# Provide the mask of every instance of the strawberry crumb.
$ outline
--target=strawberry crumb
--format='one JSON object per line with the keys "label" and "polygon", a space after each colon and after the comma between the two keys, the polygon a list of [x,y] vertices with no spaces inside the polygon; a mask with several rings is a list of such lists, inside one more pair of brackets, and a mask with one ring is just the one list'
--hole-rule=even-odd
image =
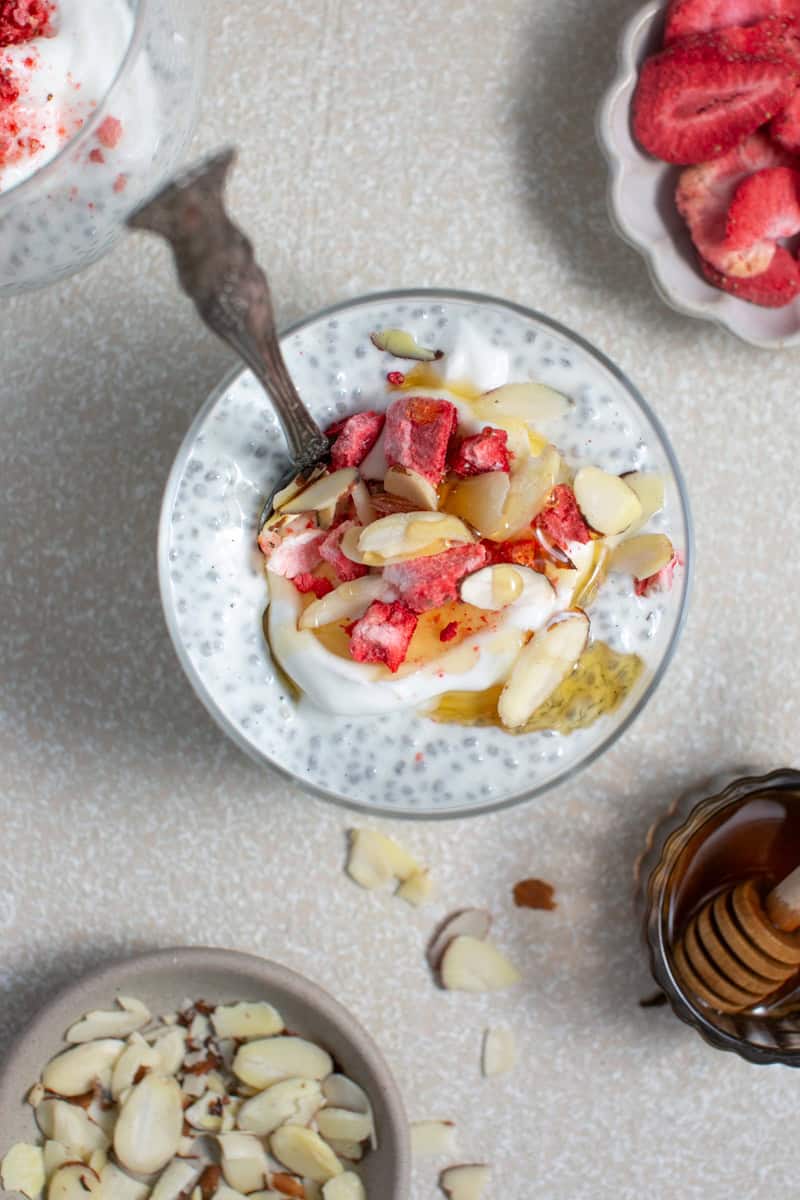
{"label": "strawberry crumb", "polygon": [[128,179],[127,175],[123,174],[119,174],[116,178],[113,185],[113,191],[118,194],[124,191],[127,185]]}
{"label": "strawberry crumb", "polygon": [[89,161],[93,163],[103,164],[105,161],[104,155],[100,149],[94,147],[89,154]]}
{"label": "strawberry crumb", "polygon": [[401,387],[405,381],[405,375],[399,371],[392,371],[387,373],[387,382],[394,387]]}
{"label": "strawberry crumb", "polygon": [[421,752],[417,752],[414,757],[414,761],[417,763],[422,763],[424,760],[424,754]]}
{"label": "strawberry crumb", "polygon": [[440,632],[439,637],[441,642],[448,642],[457,636],[458,630],[458,622],[454,621],[450,621]]}
{"label": "strawberry crumb", "polygon": [[118,145],[123,133],[123,127],[121,122],[116,118],[112,116],[108,116],[102,122],[97,131],[97,137],[103,147],[109,149],[113,149]]}
{"label": "strawberry crumb", "polygon": [[297,590],[303,594],[313,593],[319,600],[333,590],[333,584],[327,578],[315,576],[310,573],[302,573],[293,577],[292,581]]}

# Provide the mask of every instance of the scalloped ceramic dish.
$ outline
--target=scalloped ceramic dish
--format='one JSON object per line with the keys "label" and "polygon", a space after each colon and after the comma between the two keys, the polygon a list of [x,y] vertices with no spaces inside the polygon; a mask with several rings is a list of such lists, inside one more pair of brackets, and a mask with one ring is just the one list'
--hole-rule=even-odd
{"label": "scalloped ceramic dish", "polygon": [[[37,1140],[38,1134],[31,1107],[24,1102],[27,1093],[49,1059],[64,1047],[63,1033],[83,1012],[110,1007],[119,992],[140,998],[155,1013],[171,1012],[187,998],[203,998],[213,1003],[265,999],[275,1004],[293,1030],[326,1047],[344,1072],[362,1085],[370,1098],[375,1116],[378,1148],[365,1157],[360,1171],[369,1195],[386,1200],[407,1200],[410,1170],[409,1128],[401,1097],[387,1065],[375,1043],[352,1015],[314,982],[278,964],[251,954],[208,947],[178,947],[144,954],[95,969],[50,999],[17,1041],[13,1051],[0,1069],[0,1159],[15,1141]],[[11,1199],[20,1195],[0,1189],[0,1197]]]}
{"label": "scalloped ceramic dish", "polygon": [[637,12],[625,27],[618,47],[618,72],[597,113],[597,134],[611,171],[607,196],[610,216],[617,233],[643,256],[656,289],[667,304],[686,315],[705,319],[720,325],[748,344],[770,350],[800,345],[800,296],[783,309],[761,308],[727,294],[705,283],[696,265],[695,254],[689,235],[674,203],[675,184],[681,168],[665,164],[644,153],[634,141],[630,127],[629,112],[641,62],[661,46],[663,3],[653,0]]}

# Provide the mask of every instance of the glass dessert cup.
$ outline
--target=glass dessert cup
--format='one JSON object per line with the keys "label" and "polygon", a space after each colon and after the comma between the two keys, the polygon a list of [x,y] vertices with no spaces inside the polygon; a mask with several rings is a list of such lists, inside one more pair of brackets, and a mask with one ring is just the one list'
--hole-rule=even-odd
{"label": "glass dessert cup", "polygon": [[677,1016],[717,1049],[733,1052],[752,1063],[800,1066],[800,970],[761,1003],[745,1011],[723,1013],[701,1001],[686,982],[675,959],[674,945],[682,940],[691,917],[712,900],[746,878],[754,879],[761,898],[796,866],[800,855],[800,772],[784,768],[762,776],[719,776],[708,787],[690,790],[673,805],[655,829],[637,869],[644,909],[644,931],[652,973]]}
{"label": "glass dessert cup", "polygon": [[[647,665],[614,711],[564,737],[549,731],[515,735],[497,727],[437,721],[411,707],[367,716],[335,715],[298,698],[271,654],[262,626],[267,600],[262,558],[255,545],[261,501],[286,468],[287,454],[267,399],[249,372],[235,371],[205,403],[177,456],[165,493],[159,539],[160,584],[167,623],[183,667],[210,713],[243,750],[320,796],[362,810],[411,817],[446,817],[488,811],[527,799],[570,777],[613,743],[641,709],[665,671],[683,624],[692,566],[691,526],[683,482],[665,433],[634,388],[611,362],[569,331],[535,312],[493,298],[459,292],[426,290],[378,294],[347,302],[299,322],[283,335],[282,348],[301,395],[323,428],[354,412],[386,403],[386,381],[397,361],[376,350],[369,337],[379,329],[402,328],[430,347],[467,321],[508,355],[510,378],[538,380],[573,397],[582,433],[573,433],[563,452],[579,454],[572,442],[590,439],[616,473],[640,469],[660,472],[666,488],[665,523],[687,563],[667,595],[645,606],[613,584],[609,603],[635,615],[636,628],[620,649],[639,651]],[[595,615],[599,640],[613,637],[614,614],[601,604]]]}
{"label": "glass dessert cup", "polygon": [[[73,274],[100,258],[117,241],[126,217],[178,164],[194,128],[203,81],[206,16],[205,0],[120,0],[132,15],[132,33],[109,88],[79,128],[47,162],[0,193],[0,297],[41,287]],[[109,117],[121,123],[121,140],[109,149],[99,132]]]}

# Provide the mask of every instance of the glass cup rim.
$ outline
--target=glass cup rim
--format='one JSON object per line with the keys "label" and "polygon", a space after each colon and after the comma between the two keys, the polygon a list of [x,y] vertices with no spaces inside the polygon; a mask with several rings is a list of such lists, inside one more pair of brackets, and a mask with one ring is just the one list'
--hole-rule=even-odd
{"label": "glass cup rim", "polygon": [[666,838],[645,885],[644,937],[647,945],[650,969],[654,979],[665,995],[675,1015],[698,1033],[713,1048],[735,1054],[754,1064],[779,1064],[800,1068],[800,1050],[782,1050],[777,1047],[759,1044],[726,1032],[711,1021],[680,984],[672,965],[666,923],[663,917],[662,900],[679,855],[691,836],[716,814],[750,794],[789,786],[800,787],[800,771],[793,768],[779,768],[763,774],[748,774],[729,780],[721,790],[705,796],[696,803],[686,817]]}
{"label": "glass cup rim", "polygon": [[335,805],[372,816],[412,821],[448,821],[507,810],[544,794],[574,778],[604,754],[618,741],[650,701],[673,659],[686,620],[694,573],[694,530],[687,490],[670,438],[657,415],[625,373],[597,347],[564,324],[535,309],[486,293],[447,288],[417,287],[362,293],[314,311],[278,331],[282,341],[314,323],[343,312],[377,303],[418,299],[424,302],[458,301],[504,308],[543,325],[574,344],[598,361],[624,389],[654,430],[667,459],[677,489],[686,536],[685,558],[679,611],[662,656],[647,686],[624,718],[590,752],[549,781],[502,799],[464,809],[429,812],[399,811],[383,804],[362,804],[339,793],[304,781],[254,747],[242,734],[206,688],[183,645],[171,597],[168,556],[171,514],[177,485],[195,437],[209,413],[233,382],[249,369],[238,365],[228,372],[203,403],[190,426],[176,454],[163,493],[158,536],[158,574],[163,613],[178,660],[198,698],[225,734],[251,759],[314,796]]}
{"label": "glass cup rim", "polygon": [[47,181],[58,169],[67,156],[84,140],[89,138],[102,122],[112,95],[130,70],[144,39],[145,17],[150,8],[151,0],[138,0],[134,16],[134,25],[130,39],[116,72],[105,93],[95,109],[86,119],[78,131],[63,144],[54,156],[31,174],[4,191],[0,191],[0,219],[5,209],[9,209],[43,180]]}

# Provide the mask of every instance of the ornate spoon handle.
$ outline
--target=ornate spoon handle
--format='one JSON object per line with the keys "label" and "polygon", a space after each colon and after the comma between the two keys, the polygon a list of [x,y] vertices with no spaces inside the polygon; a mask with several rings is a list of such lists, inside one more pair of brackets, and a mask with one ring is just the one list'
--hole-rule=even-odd
{"label": "ornate spoon handle", "polygon": [[243,359],[262,384],[278,415],[292,458],[299,474],[309,469],[328,453],[329,441],[301,400],[284,362],[279,345],[267,278],[255,259],[251,243],[226,213],[223,196],[226,177],[235,157],[234,149],[227,149],[189,169],[133,213],[128,220],[130,227],[154,232],[164,237],[172,247],[181,287],[193,301],[203,321]]}

